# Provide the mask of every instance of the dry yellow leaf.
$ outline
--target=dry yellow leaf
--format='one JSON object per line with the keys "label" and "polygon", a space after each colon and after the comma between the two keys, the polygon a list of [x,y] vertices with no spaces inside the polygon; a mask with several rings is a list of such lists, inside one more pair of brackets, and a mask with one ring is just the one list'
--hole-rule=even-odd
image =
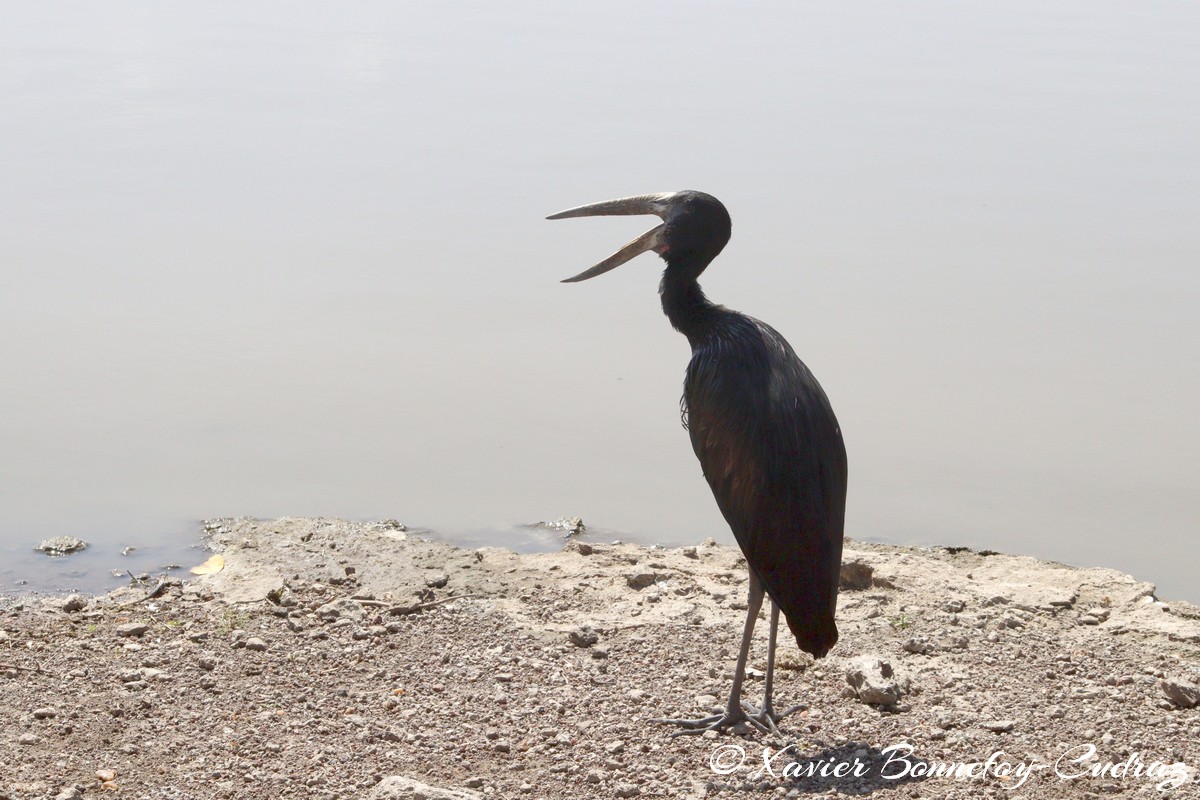
{"label": "dry yellow leaf", "polygon": [[191,568],[190,573],[197,575],[206,575],[215,573],[221,571],[224,567],[225,563],[222,555],[214,555],[202,564],[195,567]]}

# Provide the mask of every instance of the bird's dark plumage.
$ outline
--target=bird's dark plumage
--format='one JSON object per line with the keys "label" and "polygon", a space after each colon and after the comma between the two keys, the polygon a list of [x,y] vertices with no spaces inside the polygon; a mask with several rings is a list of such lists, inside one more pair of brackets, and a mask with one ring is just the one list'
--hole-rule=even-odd
{"label": "bird's dark plumage", "polygon": [[847,464],[841,435],[828,400],[811,373],[776,330],[752,318],[724,309],[692,344],[693,353],[685,382],[684,398],[693,448],[720,508],[748,562],[782,612],[800,648],[820,658],[836,643],[838,635],[834,619],[841,557]]}
{"label": "bird's dark plumage", "polygon": [[723,205],[710,196],[695,193],[679,223],[667,225],[666,269],[660,287],[664,311],[673,325],[687,337],[693,351],[685,379],[684,400],[693,448],[720,508],[749,564],[780,608],[800,648],[820,658],[838,641],[834,619],[842,547],[847,476],[847,461],[840,428],[824,391],[784,338],[766,323],[708,301],[695,279],[727,243],[732,228]]}
{"label": "bird's dark plumage", "polygon": [[[724,206],[708,194],[686,191],[608,201],[563,212],[551,218],[597,214],[654,213],[665,221],[597,266],[570,280],[582,280],[607,271],[648,249],[659,253],[667,264],[660,287],[663,308],[672,325],[687,337],[693,352],[685,377],[683,403],[692,445],[720,509],[742,549],[751,572],[751,606],[729,706],[723,716],[699,720],[668,720],[696,728],[721,726],[745,717],[738,698],[754,620],[764,589],[784,616],[800,648],[819,658],[838,641],[835,613],[842,547],[847,480],[847,460],[839,424],[821,386],[779,332],[758,320],[708,301],[696,280],[725,246],[731,235],[731,221]],[[769,676],[762,715],[773,724]]]}

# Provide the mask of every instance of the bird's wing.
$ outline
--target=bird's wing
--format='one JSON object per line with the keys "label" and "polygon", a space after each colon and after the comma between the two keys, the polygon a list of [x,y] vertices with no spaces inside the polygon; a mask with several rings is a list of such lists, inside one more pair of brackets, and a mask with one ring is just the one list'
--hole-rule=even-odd
{"label": "bird's wing", "polygon": [[765,348],[727,347],[697,354],[689,368],[686,390],[692,444],[719,506],[748,561],[786,617],[801,649],[822,656],[837,640],[834,618],[842,545],[846,483],[846,457],[838,424],[823,390],[781,337],[763,325]]}

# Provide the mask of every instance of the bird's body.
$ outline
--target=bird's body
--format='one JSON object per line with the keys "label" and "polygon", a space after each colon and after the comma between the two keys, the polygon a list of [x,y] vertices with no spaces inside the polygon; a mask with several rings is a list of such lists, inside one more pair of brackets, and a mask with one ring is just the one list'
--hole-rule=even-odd
{"label": "bird's body", "polygon": [[824,391],[784,338],[769,325],[736,312],[715,306],[710,323],[689,339],[693,350],[685,379],[684,400],[692,446],[720,509],[748,562],[772,600],[779,606],[800,648],[817,657],[825,655],[839,637],[834,619],[841,555],[847,471],[846,457],[839,427]]}
{"label": "bird's body", "polygon": [[[660,287],[663,309],[673,326],[688,338],[693,353],[685,377],[683,405],[694,450],[719,507],[745,555],[750,570],[748,612],[731,698],[723,714],[699,720],[668,720],[700,731],[750,719],[765,729],[779,719],[770,706],[777,619],[781,610],[800,648],[820,658],[838,641],[835,614],[842,545],[847,478],[847,460],[840,428],[824,391],[784,338],[766,323],[708,301],[696,280],[729,240],[731,224],[723,204],[707,194],[688,191],[608,201],[562,212],[550,218],[599,214],[655,213],[665,221],[595,267],[570,280],[582,280],[607,271],[645,250],[655,250],[667,263]],[[765,593],[772,601],[771,633],[764,705],[748,717],[739,700],[752,632]]]}

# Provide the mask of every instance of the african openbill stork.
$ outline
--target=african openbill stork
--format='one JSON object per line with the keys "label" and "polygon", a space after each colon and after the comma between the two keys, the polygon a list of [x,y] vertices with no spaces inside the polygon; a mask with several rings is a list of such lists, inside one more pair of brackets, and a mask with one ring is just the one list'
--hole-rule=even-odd
{"label": "african openbill stork", "polygon": [[[765,323],[707,300],[696,280],[727,243],[731,234],[731,219],[718,199],[694,190],[622,198],[581,206],[551,215],[548,219],[601,215],[655,214],[664,221],[597,265],[563,282],[579,282],[608,271],[646,251],[655,251],[667,264],[659,287],[663,309],[672,326],[687,337],[693,353],[686,372],[682,404],[693,448],[719,507],[747,560],[749,571],[748,610],[730,698],[723,714],[697,720],[667,719],[696,733],[749,721],[762,731],[774,730],[776,721],[796,708],[776,714],[771,703],[778,619],[781,610],[799,647],[819,659],[838,641],[835,614],[842,548],[848,464],[840,428],[825,392],[782,335]],[[771,600],[770,637],[762,708],[742,707],[741,692],[752,635],[765,593]]]}

